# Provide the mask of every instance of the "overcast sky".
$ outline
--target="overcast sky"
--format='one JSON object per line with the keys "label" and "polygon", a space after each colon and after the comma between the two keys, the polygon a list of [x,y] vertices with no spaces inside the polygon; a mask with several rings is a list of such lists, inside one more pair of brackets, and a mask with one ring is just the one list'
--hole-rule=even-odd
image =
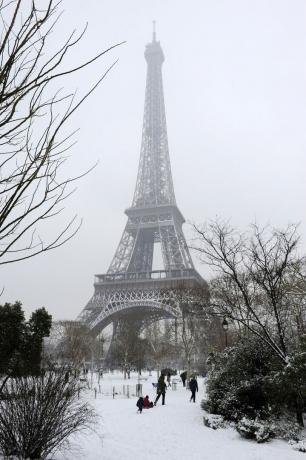
{"label": "overcast sky", "polygon": [[[131,205],[139,160],[145,85],[146,63],[143,55],[145,46],[152,38],[152,20],[157,20],[157,38],[161,43],[165,56],[163,71],[170,156],[177,203],[187,221],[200,223],[215,217],[230,218],[233,225],[243,229],[256,220],[261,225],[285,226],[290,222],[299,222],[304,244],[306,240],[305,210],[306,124],[306,2],[302,0],[143,0],[86,0],[62,0],[63,15],[49,47],[59,45],[73,28],[80,30],[88,21],[88,30],[84,39],[68,58],[67,65],[74,65],[115,43],[126,41],[124,45],[114,50],[98,63],[62,83],[69,90],[76,90],[79,96],[85,93],[111,63],[119,57],[118,63],[95,93],[81,108],[71,121],[71,130],[80,127],[66,172],[71,175],[79,173],[99,160],[96,169],[79,182],[77,191],[68,201],[62,219],[63,223],[76,213],[84,220],[78,235],[64,247],[31,260],[1,268],[1,282],[5,288],[1,302],[21,300],[27,313],[44,305],[56,319],[76,318],[93,293],[93,275],[106,272],[114,254],[126,222],[125,209]],[[50,223],[45,236],[57,229],[58,223]],[[191,229],[185,224],[185,234],[188,240],[192,237]],[[196,265],[201,274],[206,272],[193,256]]]}

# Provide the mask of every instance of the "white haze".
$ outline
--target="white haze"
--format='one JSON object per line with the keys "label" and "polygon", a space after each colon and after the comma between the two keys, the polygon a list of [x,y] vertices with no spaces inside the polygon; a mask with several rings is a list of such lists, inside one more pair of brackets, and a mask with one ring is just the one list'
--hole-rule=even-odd
{"label": "white haze", "polygon": [[[252,222],[284,227],[289,222],[301,222],[300,231],[305,243],[306,91],[306,4],[303,0],[193,0],[189,2],[173,0],[117,0],[105,2],[98,0],[65,0],[61,3],[65,11],[52,42],[59,45],[74,26],[81,30],[87,20],[90,24],[84,40],[70,55],[68,65],[74,65],[111,45],[126,40],[125,44],[111,52],[101,62],[65,81],[66,89],[76,89],[80,97],[116,58],[120,60],[107,78],[71,121],[71,130],[81,128],[66,171],[70,175],[78,174],[99,159],[99,164],[93,172],[79,182],[77,191],[68,201],[61,222],[77,213],[83,220],[82,228],[74,239],[58,250],[25,262],[1,267],[1,284],[5,287],[1,302],[20,300],[28,313],[44,305],[56,319],[76,317],[93,293],[93,275],[107,270],[117,246],[126,221],[124,209],[131,204],[138,166],[144,99],[146,65],[143,55],[146,43],[151,40],[153,18],[157,21],[157,38],[161,43],[166,58],[163,69],[169,143],[177,203],[187,221],[203,222],[216,216],[228,219],[242,229]],[[60,228],[59,222],[50,223],[43,236]],[[192,236],[191,229],[185,224],[185,234],[189,240]],[[206,275],[207,270],[196,262],[197,270]]]}

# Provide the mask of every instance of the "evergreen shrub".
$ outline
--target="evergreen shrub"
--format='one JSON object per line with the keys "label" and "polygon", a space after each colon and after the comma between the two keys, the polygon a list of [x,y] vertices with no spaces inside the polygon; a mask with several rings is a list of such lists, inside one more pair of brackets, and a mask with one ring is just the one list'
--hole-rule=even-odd
{"label": "evergreen shrub", "polygon": [[242,436],[262,442],[272,437],[277,437],[296,440],[300,439],[301,426],[300,419],[306,407],[306,354],[303,349],[294,351],[288,359],[288,363],[284,365],[261,340],[253,335],[222,352],[210,356],[210,370],[207,377],[207,398],[201,402],[202,409],[209,413],[221,415],[225,420],[234,422],[238,431]]}

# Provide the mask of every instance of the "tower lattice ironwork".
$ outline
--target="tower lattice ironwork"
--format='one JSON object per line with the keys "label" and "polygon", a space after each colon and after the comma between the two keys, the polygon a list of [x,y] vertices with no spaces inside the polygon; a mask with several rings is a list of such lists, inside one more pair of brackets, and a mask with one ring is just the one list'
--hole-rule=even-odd
{"label": "tower lattice ironwork", "polygon": [[[114,257],[106,274],[95,276],[94,294],[78,318],[97,333],[112,322],[114,326],[114,334],[121,328],[127,318],[134,318],[139,328],[147,322],[165,318],[174,318],[180,315],[179,307],[172,300],[171,291],[183,283],[193,287],[203,283],[203,279],[195,270],[181,226],[185,221],[176,203],[169,156],[162,76],[162,67],[164,56],[160,43],[156,39],[154,29],[152,42],[147,45],[145,51],[145,58],[147,62],[147,73],[141,149],[139,167],[132,205],[125,212],[128,218],[127,223]],[[160,243],[164,270],[152,270],[154,247],[156,242]]]}

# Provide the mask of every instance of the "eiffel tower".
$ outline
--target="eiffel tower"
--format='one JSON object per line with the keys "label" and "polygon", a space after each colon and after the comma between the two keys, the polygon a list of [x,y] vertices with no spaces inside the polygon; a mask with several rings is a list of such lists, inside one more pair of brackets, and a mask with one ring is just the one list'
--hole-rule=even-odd
{"label": "eiffel tower", "polygon": [[[162,319],[176,318],[180,315],[180,311],[171,294],[178,286],[197,287],[206,284],[194,267],[182,229],[185,220],[176,203],[169,157],[162,77],[162,67],[164,56],[160,43],[156,40],[155,27],[152,42],[147,45],[145,51],[145,58],[147,62],[147,73],[141,149],[139,167],[132,206],[125,210],[128,219],[116,252],[106,274],[96,275],[93,296],[81,313],[78,319],[87,325],[96,335],[108,325],[113,324],[113,344],[116,337],[129,321],[133,321],[133,327],[140,331],[148,323]],[[155,243],[160,243],[164,270],[152,270]]]}

